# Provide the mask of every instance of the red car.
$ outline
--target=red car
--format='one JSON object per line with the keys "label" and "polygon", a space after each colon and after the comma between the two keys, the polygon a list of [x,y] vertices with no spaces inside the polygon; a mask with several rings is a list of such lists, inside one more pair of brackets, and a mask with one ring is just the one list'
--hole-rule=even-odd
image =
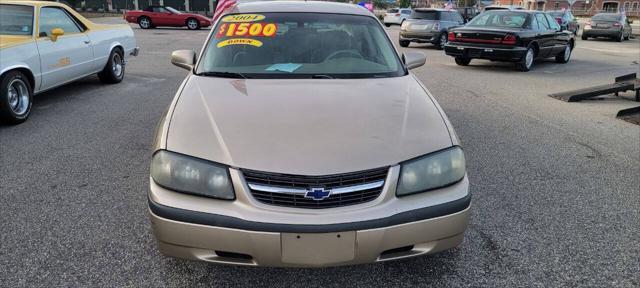
{"label": "red car", "polygon": [[125,20],[130,23],[138,23],[141,28],[144,29],[154,28],[158,26],[182,27],[185,26],[191,30],[196,30],[202,27],[208,27],[212,25],[212,20],[201,15],[181,12],[171,7],[159,6],[150,6],[143,10],[137,10],[127,11],[124,16]]}

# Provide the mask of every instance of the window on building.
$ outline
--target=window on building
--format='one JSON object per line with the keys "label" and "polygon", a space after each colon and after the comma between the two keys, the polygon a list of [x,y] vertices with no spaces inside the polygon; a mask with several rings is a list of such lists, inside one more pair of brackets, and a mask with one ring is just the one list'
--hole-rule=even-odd
{"label": "window on building", "polygon": [[631,9],[631,3],[629,2],[625,2],[624,5],[624,11],[630,11]]}
{"label": "window on building", "polygon": [[559,10],[560,3],[559,2],[555,2],[554,5],[554,10]]}

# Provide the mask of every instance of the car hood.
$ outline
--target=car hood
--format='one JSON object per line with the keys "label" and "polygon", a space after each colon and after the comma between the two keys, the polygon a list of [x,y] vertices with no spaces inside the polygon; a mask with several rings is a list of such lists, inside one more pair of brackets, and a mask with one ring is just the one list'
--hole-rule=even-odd
{"label": "car hood", "polygon": [[252,79],[248,80],[206,77],[192,75],[187,81],[176,103],[167,133],[167,149],[173,151],[241,168],[271,172],[304,175],[325,175],[357,171],[393,165],[403,161],[452,146],[452,140],[442,115],[431,98],[418,82],[411,76],[377,79]]}

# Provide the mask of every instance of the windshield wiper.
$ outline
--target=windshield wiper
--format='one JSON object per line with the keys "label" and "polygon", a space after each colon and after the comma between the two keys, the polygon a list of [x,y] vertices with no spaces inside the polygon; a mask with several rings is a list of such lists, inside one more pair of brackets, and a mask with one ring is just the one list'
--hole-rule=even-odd
{"label": "windshield wiper", "polygon": [[311,76],[311,79],[335,79],[335,78],[329,75],[323,74],[316,74]]}
{"label": "windshield wiper", "polygon": [[234,78],[238,78],[247,79],[251,78],[241,73],[233,72],[224,72],[212,71],[209,71],[205,72],[198,73],[195,75],[202,76],[211,76],[215,77]]}

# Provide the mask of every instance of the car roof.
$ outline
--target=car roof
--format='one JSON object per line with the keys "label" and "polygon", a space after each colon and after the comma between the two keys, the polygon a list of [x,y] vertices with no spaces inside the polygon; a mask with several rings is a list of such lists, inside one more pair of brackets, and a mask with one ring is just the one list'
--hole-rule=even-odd
{"label": "car roof", "polygon": [[66,6],[61,3],[50,1],[27,1],[19,0],[21,1],[15,0],[0,0],[0,4],[12,4],[16,5],[37,6],[62,6],[60,7]]}
{"label": "car roof", "polygon": [[430,11],[447,12],[447,11],[456,12],[453,10],[449,10],[441,8],[416,8],[415,11],[424,12]]}
{"label": "car roof", "polygon": [[373,14],[363,7],[358,5],[332,2],[310,1],[261,1],[257,2],[251,2],[241,3],[230,9],[224,14],[247,13],[257,13],[280,12],[300,12],[345,14],[373,16]]}

